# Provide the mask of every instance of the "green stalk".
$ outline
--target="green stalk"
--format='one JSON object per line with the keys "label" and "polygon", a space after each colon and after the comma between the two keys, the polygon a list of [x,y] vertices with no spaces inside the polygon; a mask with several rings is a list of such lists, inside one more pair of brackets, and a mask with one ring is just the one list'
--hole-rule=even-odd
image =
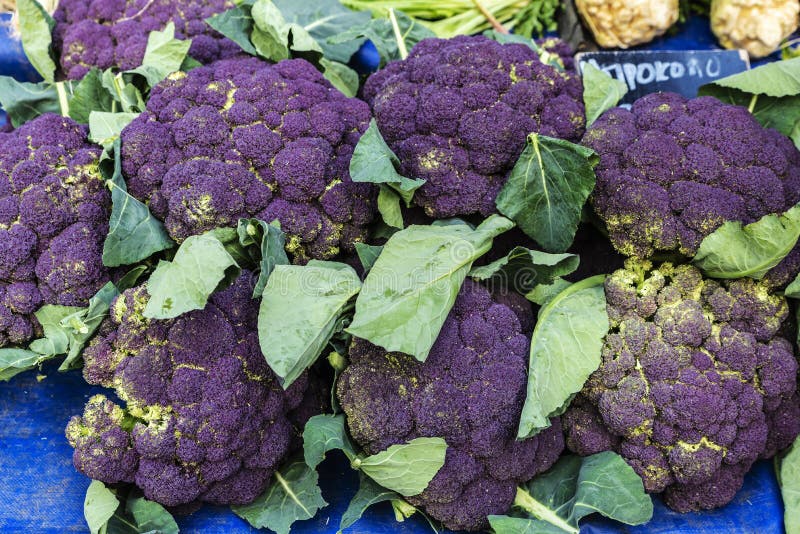
{"label": "green stalk", "polygon": [[573,534],[579,534],[579,529],[573,526],[567,522],[550,509],[535,499],[526,491],[518,486],[513,505],[527,512],[540,520],[547,522],[568,533]]}
{"label": "green stalk", "polygon": [[753,95],[750,102],[748,107],[748,111],[752,114],[753,114],[756,104],[758,100],[758,94],[753,94]]}
{"label": "green stalk", "polygon": [[57,92],[62,116],[69,117],[69,102],[68,97],[65,86],[65,82],[56,82],[55,87]]}
{"label": "green stalk", "polygon": [[400,28],[393,9],[389,8],[389,16],[398,46],[398,51],[401,59],[406,59],[408,56],[408,51],[406,46],[405,41]]}

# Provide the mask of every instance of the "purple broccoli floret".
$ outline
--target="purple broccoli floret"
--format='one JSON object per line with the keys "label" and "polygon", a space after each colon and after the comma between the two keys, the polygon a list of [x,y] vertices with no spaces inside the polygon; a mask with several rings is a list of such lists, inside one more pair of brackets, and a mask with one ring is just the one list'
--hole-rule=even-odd
{"label": "purple broccoli floret", "polygon": [[213,295],[205,309],[188,313],[174,320],[147,320],[142,314],[149,298],[145,285],[126,291],[112,303],[111,316],[85,353],[84,378],[90,383],[112,388],[127,407],[123,408],[99,394],[89,401],[82,416],[73,416],[65,432],[74,449],[74,466],[88,476],[106,483],[130,482],[141,488],[146,498],[168,506],[189,509],[201,503],[226,504],[248,504],[264,491],[276,467],[300,444],[299,435],[307,419],[323,410],[327,396],[324,385],[313,375],[307,372],[284,391],[261,354],[256,326],[258,305],[254,300],[247,272],[230,287]]}
{"label": "purple broccoli floret", "polygon": [[0,347],[9,344],[22,344],[39,334],[41,329],[33,314],[44,304],[85,306],[91,296],[108,281],[109,274],[102,264],[102,245],[108,230],[110,196],[98,167],[101,150],[86,140],[87,130],[70,119],[51,114],[45,114],[8,133],[0,133]]}
{"label": "purple broccoli floret", "polygon": [[138,67],[143,60],[150,32],[163,30],[170,22],[174,22],[176,39],[192,39],[189,55],[203,64],[238,54],[242,51],[235,43],[214,31],[204,20],[233,7],[234,1],[227,0],[61,0],[54,14],[57,23],[54,32],[55,45],[60,54],[61,68],[68,79],[81,79],[93,66],[103,70],[112,67],[128,70]]}
{"label": "purple broccoli floret", "polygon": [[[768,214],[786,211],[800,201],[800,154],[789,139],[774,130],[763,128],[745,108],[726,104],[712,97],[687,99],[672,92],[647,95],[635,102],[631,111],[616,107],[602,115],[586,132],[582,143],[598,152],[597,183],[592,200],[597,215],[605,222],[614,246],[625,255],[646,258],[658,252],[676,251],[691,257],[696,253],[703,239],[727,221],[753,222]],[[780,267],[770,279],[774,286],[786,285],[797,273],[800,262],[795,259]]]}
{"label": "purple broccoli floret", "polygon": [[482,36],[461,36],[451,39],[426,39],[417,44],[407,59],[391,63],[368,79],[364,88],[364,97],[370,104],[382,134],[401,162],[401,170],[405,175],[428,180],[416,193],[415,202],[424,208],[429,216],[440,218],[477,213],[487,215],[495,211],[494,201],[525,146],[527,136],[533,132],[578,142],[584,130],[585,122],[581,82],[577,76],[542,63],[531,48],[523,44],[501,44]]}
{"label": "purple broccoli floret", "polygon": [[448,445],[445,462],[424,492],[407,499],[452,530],[480,530],[488,527],[486,515],[507,513],[514,499],[517,485],[548,469],[557,459],[564,446],[560,424],[556,419],[550,428],[530,439],[516,442],[516,431],[526,393],[529,341],[533,320],[530,304],[523,297],[508,295],[502,300],[516,302],[513,307],[497,302],[484,287],[467,280],[426,361],[422,363],[402,353],[390,353],[361,339],[354,339],[350,351],[350,364],[339,378],[337,392],[353,439],[370,455],[418,437],[442,437]]}
{"label": "purple broccoli floret", "polygon": [[357,141],[369,124],[369,108],[364,102],[343,96],[311,64],[303,60],[288,60],[271,65],[253,57],[220,61],[185,73],[176,73],[153,89],[146,111],[122,131],[122,161],[131,195],[149,203],[151,211],[165,222],[168,232],[176,241],[221,226],[234,226],[240,217],[257,217],[267,221],[278,220],[287,236],[286,247],[296,262],[331,258],[343,251],[352,253],[355,242],[365,239],[367,225],[373,220],[376,202],[376,188],[370,184],[351,182],[348,165]]}
{"label": "purple broccoli floret", "polygon": [[800,431],[800,398],[797,391],[798,365],[791,342],[779,333],[789,311],[785,298],[771,293],[765,284],[748,278],[728,281],[705,280],[698,269],[690,265],[675,266],[666,263],[654,268],[649,262],[629,259],[625,267],[606,279],[605,290],[611,329],[605,340],[601,367],[593,374],[563,417],[568,449],[585,456],[609,449],[621,454],[642,478],[647,492],[664,493],[666,504],[680,512],[717,508],[729,503],[742,485],[744,475],[758,458],[769,458],[791,444]]}

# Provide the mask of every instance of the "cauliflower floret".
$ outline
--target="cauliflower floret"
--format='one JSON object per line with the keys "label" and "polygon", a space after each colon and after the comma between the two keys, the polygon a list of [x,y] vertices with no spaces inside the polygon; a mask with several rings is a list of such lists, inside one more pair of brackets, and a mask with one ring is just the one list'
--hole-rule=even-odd
{"label": "cauliflower floret", "polygon": [[407,499],[452,530],[480,530],[488,527],[486,515],[507,513],[514,499],[517,485],[548,469],[563,450],[563,438],[559,421],[555,419],[551,427],[531,439],[516,442],[516,432],[526,393],[529,340],[533,319],[530,304],[517,294],[494,300],[485,288],[469,280],[464,285],[425,363],[400,353],[390,353],[361,339],[354,339],[350,351],[351,362],[339,379],[337,391],[352,437],[370,455],[419,437],[440,437],[446,440],[448,447],[445,463],[423,493]]}
{"label": "cauliflower floret", "polygon": [[[522,44],[501,44],[482,36],[462,36],[451,39],[426,39],[417,44],[407,59],[392,63],[368,78],[363,91],[365,99],[370,103],[380,131],[401,162],[401,170],[405,175],[428,180],[413,197],[416,203],[425,208],[427,215],[439,218],[480,213],[487,215],[495,212],[494,201],[525,146],[527,137],[532,132],[577,142],[583,132],[585,124],[581,82],[577,76],[542,63],[531,48]],[[560,55],[564,50],[551,43],[544,45]]]}
{"label": "cauliflower floret", "polygon": [[797,391],[798,365],[791,342],[780,333],[789,308],[785,299],[771,293],[763,283],[748,279],[717,281],[703,278],[699,270],[690,265],[674,266],[665,263],[654,269],[647,261],[627,260],[625,268],[617,271],[606,280],[605,289],[611,329],[605,340],[601,367],[591,376],[562,419],[569,449],[583,456],[610,449],[622,455],[643,479],[647,492],[663,492],[667,505],[680,512],[716,508],[729,503],[742,485],[745,473],[758,458],[767,458],[791,444],[800,431],[800,398]]}
{"label": "cauliflower floret", "polygon": [[710,16],[712,30],[724,47],[736,49],[743,48],[754,58],[764,57],[776,50],[784,39],[788,37],[797,29],[800,12],[800,2],[793,0],[774,0],[766,2],[759,0],[712,0]]}
{"label": "cauliflower floret", "polygon": [[153,89],[146,111],[122,131],[122,162],[131,195],[149,203],[152,213],[163,220],[171,237],[177,241],[220,226],[234,226],[240,217],[256,217],[268,221],[279,220],[287,238],[286,248],[297,263],[313,259],[328,259],[344,251],[352,253],[354,242],[363,240],[375,211],[376,189],[372,184],[352,182],[348,168],[354,147],[369,124],[369,108],[364,102],[341,95],[310,63],[299,59],[271,64],[249,57],[221,61],[183,73],[174,74]]}
{"label": "cauliflower floret", "polygon": [[666,32],[679,19],[679,0],[616,0],[612,1],[602,0],[576,0],[576,6],[583,21],[589,28],[598,44],[605,48],[625,48],[649,42]]}
{"label": "cauliflower floret", "polygon": [[57,23],[54,32],[55,47],[59,51],[61,67],[68,79],[81,79],[93,66],[104,70],[114,66],[126,71],[138,67],[143,60],[150,32],[163,30],[170,22],[174,22],[176,39],[192,39],[189,55],[204,64],[221,58],[231,57],[241,52],[237,44],[213,30],[206,24],[205,19],[233,7],[234,1],[228,0],[61,0],[54,14]]}
{"label": "cauliflower floret", "polygon": [[213,295],[205,308],[168,321],[148,320],[142,314],[149,297],[145,285],[126,291],[112,303],[111,317],[85,353],[84,378],[90,383],[112,388],[126,405],[125,409],[98,395],[89,400],[83,415],[71,418],[65,433],[74,449],[73,462],[78,470],[104,483],[131,482],[140,487],[147,498],[168,506],[193,506],[204,502],[216,504],[247,504],[264,491],[276,467],[300,444],[299,434],[307,420],[323,409],[327,396],[323,384],[307,372],[284,391],[261,354],[256,329],[258,304],[252,300],[247,272],[232,287]]}
{"label": "cauliflower floret", "polygon": [[108,272],[102,264],[102,246],[107,233],[110,208],[110,196],[98,167],[101,150],[86,140],[87,130],[70,119],[51,114],[45,114],[8,133],[0,133],[0,347],[9,344],[23,344],[42,332],[33,314],[44,304],[85,306],[91,296],[108,281]]}

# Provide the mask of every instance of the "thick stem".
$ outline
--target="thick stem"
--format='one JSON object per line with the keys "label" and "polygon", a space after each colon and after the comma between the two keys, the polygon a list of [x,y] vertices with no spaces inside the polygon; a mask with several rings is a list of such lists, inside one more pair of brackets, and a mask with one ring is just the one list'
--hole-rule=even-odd
{"label": "thick stem", "polygon": [[66,92],[65,86],[65,82],[56,82],[55,87],[57,92],[62,116],[69,117],[69,105],[68,96]]}
{"label": "thick stem", "polygon": [[758,94],[754,94],[752,97],[748,107],[748,111],[752,114],[754,111],[756,104],[758,100]]}
{"label": "thick stem", "polygon": [[513,505],[527,512],[540,520],[547,522],[571,534],[579,534],[579,529],[568,523],[554,512],[538,501],[533,498],[529,493],[522,488],[518,487]]}
{"label": "thick stem", "polygon": [[503,34],[508,34],[511,32],[502,25],[486,7],[482,4],[480,0],[472,0],[476,7],[487,20],[496,31]]}
{"label": "thick stem", "polygon": [[389,18],[391,22],[395,36],[398,46],[398,51],[401,59],[406,59],[408,55],[408,51],[405,42],[404,38],[395,15],[394,9],[390,8],[389,11]]}

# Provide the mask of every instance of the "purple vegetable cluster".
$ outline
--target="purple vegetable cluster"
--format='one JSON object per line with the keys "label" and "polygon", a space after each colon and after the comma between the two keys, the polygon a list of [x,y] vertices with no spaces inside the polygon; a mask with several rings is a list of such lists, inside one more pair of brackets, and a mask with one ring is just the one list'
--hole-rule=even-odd
{"label": "purple vegetable cluster", "polygon": [[296,262],[331,258],[343,251],[352,252],[354,243],[365,240],[367,224],[373,220],[377,193],[373,185],[351,182],[348,165],[357,141],[368,126],[370,116],[367,104],[340,94],[309,62],[297,58],[272,65],[255,58],[236,58],[173,75],[153,89],[146,111],[122,131],[122,159],[130,194],[148,203],[153,214],[164,221],[168,232],[176,241],[220,226],[234,226],[240,217],[257,217],[268,222],[278,220],[287,236],[287,250]]}
{"label": "purple vegetable cluster", "polygon": [[[596,187],[593,197],[594,209],[607,227],[614,246],[625,255],[646,258],[656,253],[676,251],[688,256],[696,254],[702,240],[727,221],[753,222],[768,214],[784,212],[800,201],[800,154],[789,139],[774,130],[763,128],[746,108],[723,103],[712,97],[689,99],[670,93],[657,93],[638,99],[630,110],[615,108],[605,113],[587,131],[582,142],[600,154]],[[771,275],[774,285],[786,285],[800,270],[800,252],[796,251]]]}
{"label": "purple vegetable cluster", "polygon": [[569,449],[583,456],[610,449],[622,455],[643,480],[648,492],[663,492],[667,505],[680,512],[716,508],[729,503],[742,485],[744,475],[758,458],[768,458],[790,445],[800,431],[800,399],[797,392],[798,363],[794,355],[793,344],[784,331],[789,309],[785,298],[771,293],[765,284],[748,278],[728,281],[705,280],[698,269],[689,265],[674,266],[667,263],[654,267],[648,262],[628,260],[625,268],[617,271],[606,280],[605,289],[611,330],[604,342],[601,367],[593,374],[562,419]]}
{"label": "purple vegetable cluster", "polygon": [[432,217],[440,218],[479,213],[487,215],[495,211],[494,201],[525,146],[527,137],[532,132],[577,142],[584,132],[585,120],[580,79],[573,74],[542,63],[535,51],[525,44],[502,44],[484,37],[459,36],[452,39],[427,39],[420,42],[405,60],[391,63],[368,79],[363,90],[364,99],[370,103],[380,131],[401,162],[401,171],[407,176],[426,179],[427,183],[416,192],[415,201]]}
{"label": "purple vegetable cluster", "polygon": [[81,79],[93,66],[103,70],[112,67],[128,70],[138,67],[143,60],[150,32],[163,30],[170,22],[175,23],[175,38],[193,40],[188,56],[205,63],[242,53],[238,45],[211,29],[204,20],[233,7],[234,2],[230,0],[61,0],[54,14],[57,23],[54,32],[54,43],[60,54],[60,66],[68,79]]}
{"label": "purple vegetable cluster", "polygon": [[65,434],[75,450],[73,458],[76,468],[93,479],[108,483],[135,483],[147,498],[172,508],[191,509],[204,502],[216,504],[248,504],[264,491],[276,467],[299,445],[299,436],[307,419],[324,409],[325,387],[307,372],[284,391],[260,353],[256,329],[258,303],[252,300],[249,278],[245,273],[231,287],[213,295],[207,307],[168,321],[147,320],[142,314],[149,297],[145,286],[127,290],[112,303],[111,318],[85,353],[84,378],[90,383],[112,388],[127,407],[122,407],[100,394],[88,401],[83,416],[72,417]]}
{"label": "purple vegetable cluster", "polygon": [[109,226],[110,196],[98,168],[101,150],[86,140],[87,130],[70,119],[46,113],[12,132],[0,133],[0,347],[10,344],[22,344],[41,333],[41,327],[33,314],[44,304],[85,306],[91,296],[108,281],[108,273],[102,264],[102,245]]}
{"label": "purple vegetable cluster", "polygon": [[422,363],[402,353],[390,353],[364,340],[354,339],[350,351],[350,364],[339,378],[337,391],[352,437],[368,454],[375,454],[395,444],[401,444],[418,437],[442,437],[448,444],[445,462],[424,492],[407,500],[452,530],[480,530],[488,527],[486,515],[507,513],[513,501],[517,485],[548,469],[562,453],[564,442],[559,421],[532,439],[516,442],[516,432],[526,393],[528,353],[533,322],[531,307],[522,297],[505,296],[513,305],[497,302],[484,287],[467,280],[426,361]]}

